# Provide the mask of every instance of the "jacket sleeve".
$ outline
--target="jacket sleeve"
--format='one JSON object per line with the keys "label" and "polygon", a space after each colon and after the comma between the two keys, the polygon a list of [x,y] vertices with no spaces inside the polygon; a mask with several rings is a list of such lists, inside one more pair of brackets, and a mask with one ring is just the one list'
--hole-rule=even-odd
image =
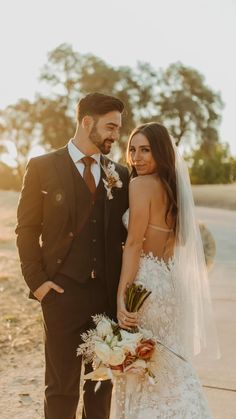
{"label": "jacket sleeve", "polygon": [[40,244],[40,238],[42,230],[43,214],[43,192],[41,191],[40,182],[35,159],[32,159],[27,165],[17,212],[17,225],[16,229],[17,239],[17,243],[23,276],[31,291],[33,292],[49,278],[43,269],[42,256],[42,250]]}

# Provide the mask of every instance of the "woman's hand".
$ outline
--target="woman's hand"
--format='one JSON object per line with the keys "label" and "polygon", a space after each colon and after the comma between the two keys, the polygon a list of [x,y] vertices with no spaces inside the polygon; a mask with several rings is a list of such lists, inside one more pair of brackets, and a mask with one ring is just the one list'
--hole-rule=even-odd
{"label": "woman's hand", "polygon": [[118,299],[117,306],[117,316],[118,322],[120,327],[124,329],[130,329],[137,326],[138,324],[138,316],[137,312],[128,312],[126,309],[124,299],[125,298],[121,297]]}

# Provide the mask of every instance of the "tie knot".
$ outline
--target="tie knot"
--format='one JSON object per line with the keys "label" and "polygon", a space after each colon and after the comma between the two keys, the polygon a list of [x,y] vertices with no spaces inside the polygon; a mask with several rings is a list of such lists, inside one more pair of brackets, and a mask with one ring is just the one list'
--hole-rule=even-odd
{"label": "tie knot", "polygon": [[86,156],[81,159],[81,160],[85,166],[86,167],[91,167],[91,166],[94,161],[94,159],[90,156]]}

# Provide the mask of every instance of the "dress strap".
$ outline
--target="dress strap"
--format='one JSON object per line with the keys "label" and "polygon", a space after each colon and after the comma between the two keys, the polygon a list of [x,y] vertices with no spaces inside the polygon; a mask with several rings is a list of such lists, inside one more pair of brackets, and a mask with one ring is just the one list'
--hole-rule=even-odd
{"label": "dress strap", "polygon": [[170,229],[157,226],[152,224],[148,224],[148,227],[150,227],[159,231],[166,232],[173,232],[173,229]]}

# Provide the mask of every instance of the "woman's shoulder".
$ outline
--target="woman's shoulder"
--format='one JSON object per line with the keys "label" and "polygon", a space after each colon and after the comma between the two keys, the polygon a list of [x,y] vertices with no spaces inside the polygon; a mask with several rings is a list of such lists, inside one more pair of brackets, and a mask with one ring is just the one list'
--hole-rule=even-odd
{"label": "woman's shoulder", "polygon": [[162,188],[162,184],[160,180],[157,175],[149,174],[151,175],[138,176],[134,178],[130,181],[130,189],[136,191],[143,190],[147,192],[153,192],[153,190],[163,189]]}

